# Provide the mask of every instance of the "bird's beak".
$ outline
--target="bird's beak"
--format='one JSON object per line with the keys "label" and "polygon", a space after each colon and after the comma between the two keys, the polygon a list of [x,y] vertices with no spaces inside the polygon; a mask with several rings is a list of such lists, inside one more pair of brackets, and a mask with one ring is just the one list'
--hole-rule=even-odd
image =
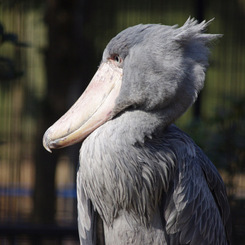
{"label": "bird's beak", "polygon": [[81,96],[69,110],[56,122],[45,132],[43,139],[43,145],[47,151],[51,152],[52,149],[65,147],[81,141],[93,131],[101,125],[112,118],[112,114],[116,98],[118,97],[121,86],[122,78],[122,69],[117,67],[112,62],[108,62],[102,63],[87,88]]}

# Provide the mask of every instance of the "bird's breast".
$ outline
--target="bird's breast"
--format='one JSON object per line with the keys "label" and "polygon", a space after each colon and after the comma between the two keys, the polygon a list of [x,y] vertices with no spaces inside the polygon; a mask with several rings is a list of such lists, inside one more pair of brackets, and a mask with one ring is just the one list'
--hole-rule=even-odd
{"label": "bird's breast", "polygon": [[[133,144],[127,143],[127,134],[121,134],[119,127],[116,125],[114,119],[103,125],[92,133],[83,143],[80,152],[80,166],[79,170],[82,179],[81,182],[87,196],[92,202],[94,206],[102,218],[107,224],[111,224],[118,214],[119,210],[126,210],[137,218],[141,219],[140,222],[146,224],[151,220],[160,199],[162,191],[166,191],[168,187],[168,183],[174,166],[174,154],[163,141],[160,148],[159,145],[161,140],[149,139],[143,144]],[[172,155],[172,161],[169,160]]]}

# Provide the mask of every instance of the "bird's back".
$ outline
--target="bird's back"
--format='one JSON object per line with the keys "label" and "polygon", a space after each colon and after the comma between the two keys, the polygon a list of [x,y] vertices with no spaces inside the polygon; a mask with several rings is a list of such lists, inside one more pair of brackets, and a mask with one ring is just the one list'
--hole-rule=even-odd
{"label": "bird's back", "polygon": [[230,236],[230,211],[224,184],[218,172],[214,166],[197,145],[184,133],[175,127],[170,127],[168,131],[171,137],[172,146],[176,156],[176,168],[174,173],[174,177],[167,194],[163,195],[164,203],[163,219],[166,223],[166,232],[168,235],[168,244],[229,244]]}

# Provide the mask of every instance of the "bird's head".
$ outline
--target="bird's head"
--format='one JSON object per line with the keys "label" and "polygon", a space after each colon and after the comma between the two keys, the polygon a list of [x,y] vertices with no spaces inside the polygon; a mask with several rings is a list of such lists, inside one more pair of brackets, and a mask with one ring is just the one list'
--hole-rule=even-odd
{"label": "bird's head", "polygon": [[67,146],[81,141],[92,132],[107,121],[112,119],[127,110],[141,110],[146,112],[155,113],[163,117],[166,123],[171,123],[183,113],[192,105],[197,97],[198,92],[202,89],[205,77],[205,72],[208,64],[209,44],[221,35],[205,34],[204,31],[209,23],[205,21],[199,24],[194,19],[188,19],[182,27],[172,26],[167,26],[156,24],[142,25],[138,25],[128,28],[120,33],[111,40],[104,51],[101,65],[85,91],[73,106],[53,125],[46,132],[43,139],[44,147],[48,150]]}

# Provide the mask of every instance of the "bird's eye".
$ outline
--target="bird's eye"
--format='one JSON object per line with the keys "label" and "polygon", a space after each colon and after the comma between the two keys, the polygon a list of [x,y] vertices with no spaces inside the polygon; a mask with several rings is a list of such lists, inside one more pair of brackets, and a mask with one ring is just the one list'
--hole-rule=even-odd
{"label": "bird's eye", "polygon": [[119,55],[115,55],[114,58],[115,61],[119,63],[120,62],[120,58]]}
{"label": "bird's eye", "polygon": [[119,66],[121,64],[123,60],[122,59],[119,55],[115,54],[115,56],[114,54],[112,58],[114,62],[115,61]]}

